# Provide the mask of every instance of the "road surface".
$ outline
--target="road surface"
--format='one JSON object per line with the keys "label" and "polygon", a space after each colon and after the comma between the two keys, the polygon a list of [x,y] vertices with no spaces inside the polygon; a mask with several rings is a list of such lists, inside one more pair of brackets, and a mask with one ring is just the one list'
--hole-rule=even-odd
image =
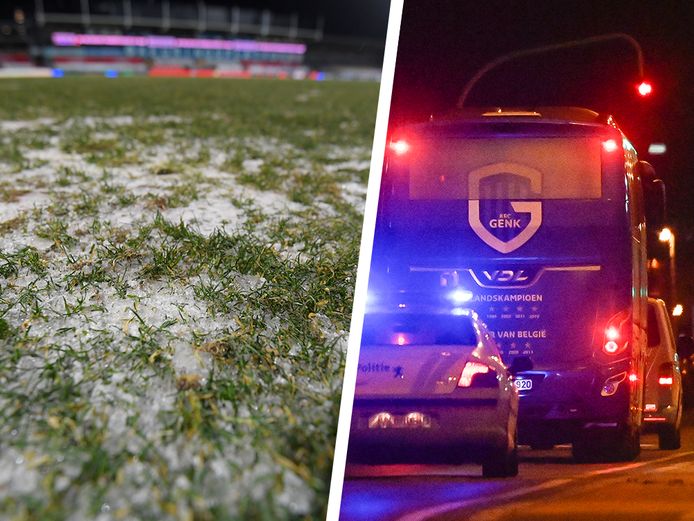
{"label": "road surface", "polygon": [[682,449],[674,451],[658,451],[657,435],[642,435],[642,454],[635,462],[603,464],[577,464],[572,461],[570,446],[562,446],[546,451],[533,451],[526,447],[520,447],[521,463],[518,477],[503,479],[482,479],[480,466],[386,465],[378,466],[348,465],[343,494],[340,521],[392,520],[405,521],[433,520],[442,521],[518,521],[531,520],[594,521],[602,519],[613,521],[647,521],[694,520],[694,414],[689,410],[682,431]]}

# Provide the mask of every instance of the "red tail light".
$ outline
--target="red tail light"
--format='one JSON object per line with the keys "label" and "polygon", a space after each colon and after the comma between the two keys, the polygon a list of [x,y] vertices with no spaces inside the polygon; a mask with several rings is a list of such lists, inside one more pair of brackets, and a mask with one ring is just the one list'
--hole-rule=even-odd
{"label": "red tail light", "polygon": [[628,342],[630,335],[630,325],[629,314],[626,312],[621,312],[614,315],[608,322],[603,334],[603,345],[602,349],[605,354],[610,355],[615,355],[625,351],[628,346]]}
{"label": "red tail light", "polygon": [[660,365],[659,372],[659,378],[658,382],[660,386],[668,387],[673,385],[674,379],[674,369],[672,363],[665,363]]}
{"label": "red tail light", "polygon": [[457,386],[466,388],[473,387],[492,387],[497,385],[496,376],[496,372],[488,366],[480,362],[474,361],[468,361],[464,367]]}
{"label": "red tail light", "polygon": [[619,339],[620,338],[620,334],[618,329],[614,326],[608,326],[610,327],[606,328],[605,335],[607,339],[611,341],[615,341]]}

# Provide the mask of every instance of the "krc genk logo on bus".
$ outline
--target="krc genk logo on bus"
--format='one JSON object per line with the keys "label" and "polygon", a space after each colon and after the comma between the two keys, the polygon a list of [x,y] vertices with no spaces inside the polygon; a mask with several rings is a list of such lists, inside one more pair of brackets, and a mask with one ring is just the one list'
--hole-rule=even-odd
{"label": "krc genk logo on bus", "polygon": [[542,222],[542,201],[526,200],[540,197],[542,182],[541,172],[527,166],[514,163],[495,163],[471,171],[469,175],[469,194],[468,217],[470,225],[477,235],[488,245],[503,254],[510,253],[523,245],[536,233]]}

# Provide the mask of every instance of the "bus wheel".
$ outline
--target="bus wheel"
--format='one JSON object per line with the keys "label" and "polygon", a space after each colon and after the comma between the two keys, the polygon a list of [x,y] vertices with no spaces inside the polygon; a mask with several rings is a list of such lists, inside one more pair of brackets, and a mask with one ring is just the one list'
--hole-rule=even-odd
{"label": "bus wheel", "polygon": [[572,454],[575,461],[579,463],[589,463],[601,461],[604,448],[600,445],[593,434],[583,433],[580,437],[575,439],[572,444]]}
{"label": "bus wheel", "polygon": [[681,448],[680,429],[674,425],[670,424],[665,424],[660,426],[658,431],[659,445],[659,450],[675,450]]}
{"label": "bus wheel", "polygon": [[[607,445],[607,461],[630,461],[636,458],[641,452],[641,432],[638,428],[626,426],[618,430]],[[610,459],[610,452],[614,455]]]}
{"label": "bus wheel", "polygon": [[640,453],[640,429],[625,427],[617,432],[610,448],[614,450],[615,460],[620,461],[630,461],[635,459]]}
{"label": "bus wheel", "polygon": [[585,432],[573,441],[572,452],[574,459],[580,463],[627,461],[635,459],[640,452],[640,433],[638,429],[625,426],[614,432]]}

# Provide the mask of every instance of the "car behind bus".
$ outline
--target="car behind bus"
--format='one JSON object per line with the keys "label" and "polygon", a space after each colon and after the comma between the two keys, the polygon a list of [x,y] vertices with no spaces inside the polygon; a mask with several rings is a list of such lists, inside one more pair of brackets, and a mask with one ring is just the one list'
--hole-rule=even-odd
{"label": "car behind bus", "polygon": [[659,439],[659,449],[664,450],[680,449],[680,429],[682,417],[683,394],[682,377],[674,338],[668,312],[664,302],[660,299],[648,298],[648,346],[646,358],[644,400],[644,431],[649,432],[657,432]]}

